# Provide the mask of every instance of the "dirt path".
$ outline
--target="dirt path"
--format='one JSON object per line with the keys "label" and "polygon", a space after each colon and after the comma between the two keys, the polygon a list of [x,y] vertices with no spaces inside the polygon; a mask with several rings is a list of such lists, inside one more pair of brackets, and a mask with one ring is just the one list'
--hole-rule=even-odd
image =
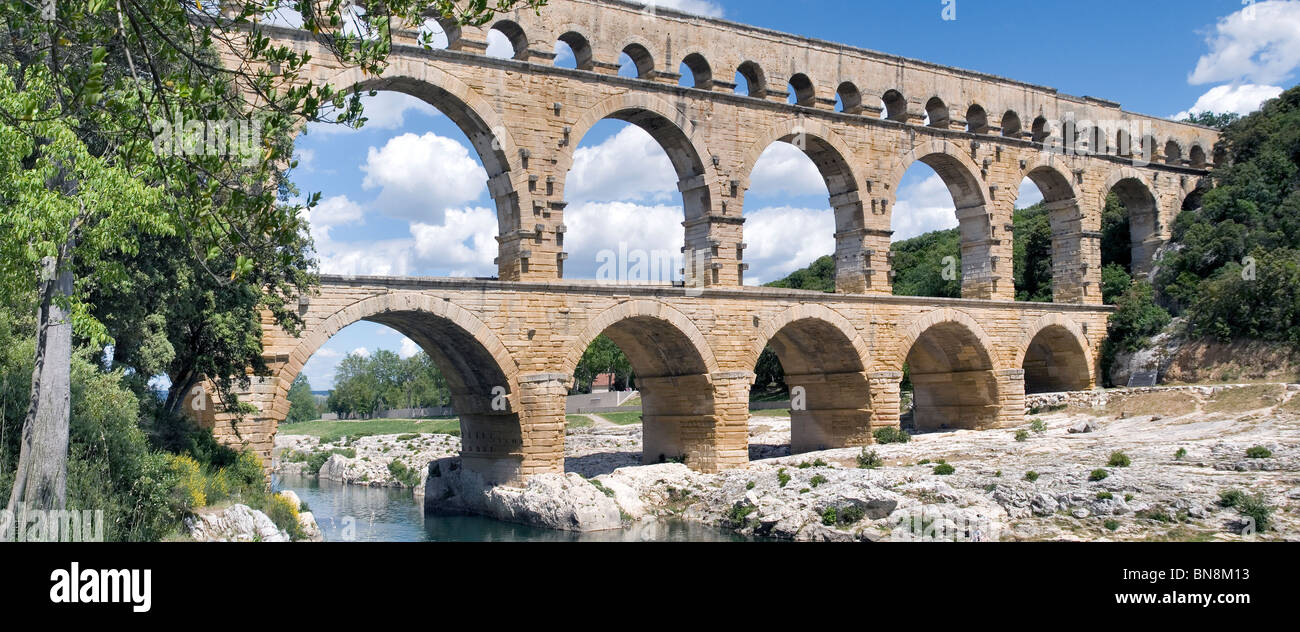
{"label": "dirt path", "polygon": [[597,414],[585,414],[584,416],[592,420],[595,428],[619,428],[622,427]]}

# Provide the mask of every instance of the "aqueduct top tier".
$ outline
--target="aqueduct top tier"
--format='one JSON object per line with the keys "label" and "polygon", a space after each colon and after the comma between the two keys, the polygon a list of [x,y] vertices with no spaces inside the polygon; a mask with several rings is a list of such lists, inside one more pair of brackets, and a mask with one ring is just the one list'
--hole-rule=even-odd
{"label": "aqueduct top tier", "polygon": [[[499,277],[505,281],[544,281],[563,278],[567,174],[578,142],[595,123],[610,117],[642,126],[664,147],[677,172],[684,205],[688,280],[710,286],[737,286],[744,282],[743,202],[756,160],[772,142],[788,141],[805,150],[825,178],[836,223],[837,289],[844,293],[890,294],[892,213],[900,177],[917,160],[934,168],[953,194],[962,240],[963,297],[979,299],[1012,299],[1012,215],[1020,184],[1027,176],[1041,188],[1052,213],[1054,294],[1057,302],[1100,303],[1100,214],[1108,193],[1119,193],[1131,215],[1135,273],[1145,273],[1156,248],[1167,240],[1173,219],[1200,184],[1216,152],[1217,133],[1211,129],[1127,112],[1108,100],[1064,95],[1050,88],[775,31],[618,0],[553,0],[538,13],[526,9],[503,15],[483,27],[447,28],[447,50],[416,47],[414,33],[400,33],[388,70],[379,79],[329,65],[335,58],[308,32],[270,28],[273,35],[313,54],[312,78],[337,86],[397,90],[431,102],[460,126],[482,158],[499,214]],[[489,30],[500,30],[514,46],[513,60],[486,56]],[[577,69],[554,67],[556,44],[562,40],[573,50]],[[639,77],[618,76],[622,53],[633,60]],[[695,87],[679,87],[683,63]],[[748,83],[745,95],[736,93],[737,73]]]}

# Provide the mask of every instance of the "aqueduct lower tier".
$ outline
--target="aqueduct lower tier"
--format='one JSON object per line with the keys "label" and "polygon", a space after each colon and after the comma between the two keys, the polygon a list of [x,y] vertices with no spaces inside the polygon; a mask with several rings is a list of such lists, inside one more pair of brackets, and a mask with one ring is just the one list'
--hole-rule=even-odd
{"label": "aqueduct lower tier", "polygon": [[748,462],[749,393],[758,356],[768,345],[779,355],[791,387],[804,387],[806,407],[792,412],[792,448],[795,452],[870,444],[872,429],[900,424],[900,382],[907,363],[915,390],[915,424],[922,428],[997,428],[1023,420],[1025,390],[1091,389],[1110,308],[1098,306],[834,294],[760,288],[693,288],[560,282],[540,283],[457,279],[324,277],[319,294],[301,302],[304,333],[295,338],[268,321],[264,324],[265,355],[272,375],[255,379],[241,400],[257,409],[241,418],[215,413],[209,401],[203,418],[222,442],[255,450],[268,463],[277,426],[288,415],[288,390],[308,359],[340,329],[362,320],[385,324],[419,344],[445,373],[460,420],[465,464],[502,484],[535,474],[564,471],[565,397],[582,354],[597,335],[608,335],[625,351],[636,373],[643,400],[645,461],[680,459],[700,471],[717,471]]}

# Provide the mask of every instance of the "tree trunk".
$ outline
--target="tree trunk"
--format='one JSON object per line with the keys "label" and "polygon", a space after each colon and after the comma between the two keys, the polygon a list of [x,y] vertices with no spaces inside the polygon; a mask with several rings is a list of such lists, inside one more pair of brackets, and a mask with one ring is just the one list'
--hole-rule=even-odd
{"label": "tree trunk", "polygon": [[71,253],[72,247],[70,241],[61,257],[48,257],[43,260],[40,287],[40,311],[30,403],[22,431],[20,455],[8,508],[16,512],[19,502],[24,503],[27,509],[52,510],[66,508],[67,467],[70,415],[70,377],[72,326],[66,309],[59,304],[60,299],[71,296],[73,289]]}

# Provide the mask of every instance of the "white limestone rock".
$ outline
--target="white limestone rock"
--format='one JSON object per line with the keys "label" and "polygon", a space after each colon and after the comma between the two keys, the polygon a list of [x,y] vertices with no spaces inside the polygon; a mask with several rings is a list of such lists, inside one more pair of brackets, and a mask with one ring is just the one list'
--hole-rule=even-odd
{"label": "white limestone rock", "polygon": [[430,463],[425,492],[425,508],[433,512],[479,514],[506,521],[568,531],[589,532],[623,528],[623,522],[617,502],[600,489],[577,474],[544,474],[532,476],[522,488],[490,485],[478,474],[463,468],[458,458],[447,458]]}
{"label": "white limestone rock", "polygon": [[184,519],[185,526],[194,540],[202,542],[288,542],[290,539],[287,533],[279,529],[267,515],[242,504],[235,504],[222,511],[204,511]]}

